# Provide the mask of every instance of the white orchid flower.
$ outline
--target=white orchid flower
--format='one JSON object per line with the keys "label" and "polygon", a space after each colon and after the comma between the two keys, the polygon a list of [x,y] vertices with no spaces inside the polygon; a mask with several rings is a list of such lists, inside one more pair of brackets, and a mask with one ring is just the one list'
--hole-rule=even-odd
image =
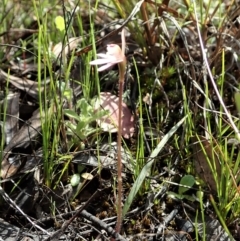
{"label": "white orchid flower", "polygon": [[107,69],[116,64],[118,64],[122,62],[125,64],[126,60],[125,53],[125,40],[124,31],[122,31],[122,49],[116,44],[111,44],[107,45],[107,50],[106,54],[100,53],[96,55],[101,58],[99,58],[90,62],[90,65],[103,65],[97,69],[100,72]]}

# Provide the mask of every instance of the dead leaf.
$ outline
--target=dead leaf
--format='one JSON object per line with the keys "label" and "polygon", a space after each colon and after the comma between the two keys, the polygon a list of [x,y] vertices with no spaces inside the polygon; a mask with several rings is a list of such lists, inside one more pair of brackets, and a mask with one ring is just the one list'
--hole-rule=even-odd
{"label": "dead leaf", "polygon": [[87,180],[91,180],[95,177],[90,173],[85,173],[87,172],[83,173],[82,172],[81,176],[83,179]]}
{"label": "dead leaf", "polygon": [[[100,97],[96,102],[94,109],[97,111],[102,109],[109,112],[109,114],[97,120],[97,124],[105,131],[107,132],[114,133],[118,132],[118,122],[119,110],[118,106],[119,98],[116,96],[108,92],[102,92],[101,94],[100,92]],[[123,102],[122,103],[122,120],[121,118],[122,124],[122,136],[125,138],[131,138],[134,132],[134,118],[130,110],[127,105]]]}
{"label": "dead leaf", "polygon": [[200,217],[199,216],[197,221],[196,218],[196,216],[189,215],[189,217],[191,221],[195,226],[195,229],[197,229],[199,237],[203,240],[214,241],[234,241],[234,240],[225,230],[221,224],[218,220],[211,217],[207,215],[204,216],[204,222],[202,221]]}
{"label": "dead leaf", "polygon": [[39,109],[33,113],[33,115],[21,128],[14,136],[11,140],[10,142],[5,148],[3,152],[3,158],[1,164],[1,176],[3,179],[6,178],[13,176],[18,170],[20,166],[20,163],[10,163],[9,160],[9,156],[11,153],[12,149],[21,147],[25,147],[29,145],[31,143],[32,139],[38,135],[41,128],[41,121]]}
{"label": "dead leaf", "polygon": [[146,103],[146,104],[151,106],[152,104],[152,99],[149,93],[147,93],[143,98],[143,102]]}
{"label": "dead leaf", "polygon": [[[217,147],[216,143],[212,143],[204,137],[202,136],[196,136],[192,138],[193,144],[193,154],[195,170],[198,176],[209,186],[210,190],[214,192],[215,193],[217,193],[217,186],[211,169],[209,165],[208,161],[208,159],[216,173],[218,180],[217,179],[218,183],[220,181],[221,173],[221,167],[220,162],[217,151]],[[214,146],[214,148],[211,147]]]}
{"label": "dead leaf", "polygon": [[68,43],[67,42],[65,46],[63,46],[62,42],[60,42],[54,46],[52,52],[55,56],[57,59],[62,53],[62,56],[65,60],[66,58],[66,56],[74,49],[75,49],[82,40],[82,37],[71,37],[73,38],[69,38]]}
{"label": "dead leaf", "polygon": [[7,101],[6,108],[6,119],[4,124],[3,125],[5,140],[6,144],[10,144],[9,143],[18,130],[19,126],[18,124],[19,118],[19,98],[20,94],[19,93],[15,93],[11,92],[7,95],[6,100]]}
{"label": "dead leaf", "polygon": [[[21,60],[20,60],[16,63],[12,60],[8,62],[11,64],[11,68],[9,68],[15,72],[21,72],[21,74],[22,76],[28,74],[30,72],[37,72],[38,69],[38,65],[37,64],[33,62],[32,58],[27,59]],[[42,70],[44,66],[42,64],[41,68]]]}
{"label": "dead leaf", "polygon": [[[2,70],[0,70],[0,82],[3,81],[9,81],[12,85],[21,90],[26,92],[29,95],[36,99],[38,99],[39,93],[38,84],[39,83],[25,78],[20,78],[7,73]],[[40,91],[43,91],[44,87],[45,86],[42,86]],[[45,83],[46,84],[50,82],[50,80]]]}

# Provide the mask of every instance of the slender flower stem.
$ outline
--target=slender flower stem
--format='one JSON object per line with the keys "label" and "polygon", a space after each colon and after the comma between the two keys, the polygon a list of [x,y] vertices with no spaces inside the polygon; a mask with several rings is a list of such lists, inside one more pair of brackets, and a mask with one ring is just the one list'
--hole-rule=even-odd
{"label": "slender flower stem", "polygon": [[122,171],[121,152],[121,139],[122,125],[121,121],[122,103],[123,84],[123,82],[119,82],[119,112],[118,127],[117,146],[117,157],[118,175],[118,183],[117,190],[118,188],[117,205],[117,221],[115,230],[119,233],[121,229],[122,217]]}
{"label": "slender flower stem", "polygon": [[117,214],[116,232],[120,233],[119,232],[121,231],[122,217],[122,168],[121,151],[121,147],[122,127],[122,98],[123,94],[124,78],[126,66],[126,60],[118,64],[119,72],[119,104],[118,109],[119,107],[118,125],[118,129],[117,146],[117,150],[118,170],[118,191],[117,210]]}
{"label": "slender flower stem", "polygon": [[118,64],[119,72],[119,102],[118,106],[119,110],[118,123],[118,127],[117,148],[117,158],[118,180],[118,184],[117,191],[118,189],[118,194],[116,202],[117,210],[117,218],[116,229],[115,227],[116,232],[120,233],[121,229],[122,219],[122,171],[121,148],[122,126],[122,101],[124,81],[125,74],[126,68],[125,45],[125,37],[124,30],[122,30],[121,38],[122,42],[122,50],[118,45],[114,44],[111,44],[107,46],[107,53],[105,54],[99,54],[97,55],[101,58],[91,61],[90,64],[93,65],[103,65],[97,69],[99,70],[97,71],[103,71],[116,64]]}

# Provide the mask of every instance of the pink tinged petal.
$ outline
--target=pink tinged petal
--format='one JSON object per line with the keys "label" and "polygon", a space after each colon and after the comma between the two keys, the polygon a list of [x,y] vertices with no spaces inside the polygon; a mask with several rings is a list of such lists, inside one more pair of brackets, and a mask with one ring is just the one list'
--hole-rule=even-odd
{"label": "pink tinged petal", "polygon": [[117,56],[109,55],[105,54],[107,55],[103,54],[97,54],[97,56],[102,57],[104,59],[108,59],[110,63],[111,62],[115,62],[119,60],[119,59],[115,57]]}
{"label": "pink tinged petal", "polygon": [[120,60],[113,59],[115,60],[108,61],[110,60],[108,59],[96,59],[98,60],[94,60],[90,62],[90,65],[100,65],[107,64],[105,65],[103,66],[98,69],[98,71],[102,71],[106,69],[107,67],[105,69],[105,66],[107,66],[111,67],[111,66],[120,62],[122,62],[121,58]]}
{"label": "pink tinged petal", "polygon": [[111,44],[107,45],[107,53],[110,55],[114,55],[114,56],[118,55],[119,52],[121,52],[121,50],[119,46],[115,44]]}
{"label": "pink tinged petal", "polygon": [[97,59],[92,61],[91,60],[90,65],[99,65],[106,64],[110,62],[112,62],[107,59]]}
{"label": "pink tinged petal", "polygon": [[100,72],[105,70],[109,68],[115,64],[116,63],[109,63],[107,64],[102,66],[98,68],[99,73]]}
{"label": "pink tinged petal", "polygon": [[107,46],[107,54],[108,54],[115,57],[117,59],[122,61],[124,60],[124,56],[121,49],[118,45],[114,44],[111,44]]}
{"label": "pink tinged petal", "polygon": [[106,54],[100,53],[96,55],[101,58],[94,60],[90,62],[90,65],[104,65],[99,68],[98,69],[99,72],[107,69],[115,64],[125,61],[125,56],[119,46],[115,44],[109,44],[111,45],[107,45],[107,52]]}
{"label": "pink tinged petal", "polygon": [[96,55],[99,57],[104,58],[109,58],[110,56],[106,54],[100,53]]}

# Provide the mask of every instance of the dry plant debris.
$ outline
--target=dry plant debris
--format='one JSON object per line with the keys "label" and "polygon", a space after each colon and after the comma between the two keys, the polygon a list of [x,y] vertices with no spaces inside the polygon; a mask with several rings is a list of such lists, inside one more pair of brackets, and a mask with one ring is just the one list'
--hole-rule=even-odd
{"label": "dry plant debris", "polygon": [[[1,177],[0,240],[158,240],[240,240],[240,209],[239,142],[223,109],[222,102],[234,124],[239,129],[239,86],[240,75],[239,50],[240,6],[238,1],[210,1],[200,6],[194,2],[164,0],[160,3],[151,0],[131,1],[99,1],[98,6],[94,0],[86,2],[76,0],[47,2],[10,0],[0,6],[1,13],[0,50],[1,60],[0,71]],[[124,217],[120,234],[115,229],[119,207],[124,206],[134,192],[133,187],[138,189]],[[101,54],[109,47],[122,48],[120,33],[124,29],[126,36],[126,51],[121,51],[120,59],[113,59],[111,55]],[[123,187],[120,206],[117,206],[117,159],[121,160]],[[184,196],[177,193],[182,179],[191,176],[193,181],[191,187],[185,186]],[[120,75],[113,65],[122,61],[126,57],[127,62],[125,75]],[[124,80],[123,90],[124,98],[120,97],[121,87],[117,81],[118,77]],[[142,171],[146,171],[139,187],[135,183]],[[90,62],[103,65],[99,74]],[[182,120],[181,124],[173,135],[170,131]],[[210,77],[214,80],[222,101],[217,94]],[[198,176],[204,183],[196,184],[194,175]],[[208,62],[202,62],[205,53]],[[121,148],[116,144],[120,137]],[[95,60],[95,53],[102,59]],[[119,102],[123,108],[119,113]]]}

